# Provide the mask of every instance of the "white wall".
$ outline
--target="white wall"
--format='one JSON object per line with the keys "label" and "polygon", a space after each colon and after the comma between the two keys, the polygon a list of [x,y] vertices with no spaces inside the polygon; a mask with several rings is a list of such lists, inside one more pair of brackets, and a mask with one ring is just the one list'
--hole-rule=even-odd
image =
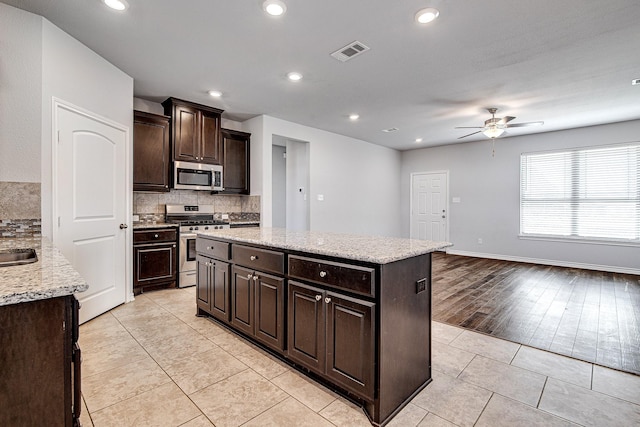
{"label": "white wall", "polygon": [[[42,84],[42,97],[39,104],[42,111],[42,137],[41,141],[42,171],[42,221],[43,235],[52,237],[51,199],[52,181],[52,98],[57,98],[133,129],[133,79],[47,20],[42,17],[42,82],[32,82]],[[119,172],[131,175],[132,168],[130,160]],[[130,139],[127,143],[128,159],[132,158],[131,132],[128,133]],[[128,196],[128,212],[131,213],[131,190]]]}
{"label": "white wall", "polygon": [[42,32],[41,17],[4,4],[0,3],[0,173],[0,181],[23,182],[40,182],[41,118],[42,111],[40,107],[42,70]]}
{"label": "white wall", "polygon": [[[399,235],[401,229],[399,221],[400,207],[399,189],[400,185],[400,152],[344,136],[267,116],[260,116],[243,123],[244,130],[252,133],[251,142],[251,181],[252,191],[262,195],[262,226],[272,226],[272,171],[272,135],[309,142],[310,174],[309,194],[310,198],[310,230],[315,231],[326,231],[393,236]],[[324,195],[324,201],[317,201],[317,194]]]}
{"label": "white wall", "polygon": [[[536,260],[554,264],[628,272],[640,274],[640,247],[519,239],[519,170],[521,153],[627,142],[640,140],[640,120],[621,123],[500,139],[495,141],[495,157],[492,157],[491,140],[407,151],[402,153],[401,191],[402,221],[402,236],[409,236],[410,173],[415,172],[450,170],[449,197],[450,240],[454,245],[450,252],[507,259]],[[451,203],[454,197],[460,197],[461,203]],[[478,238],[482,238],[484,244],[477,244]]]}

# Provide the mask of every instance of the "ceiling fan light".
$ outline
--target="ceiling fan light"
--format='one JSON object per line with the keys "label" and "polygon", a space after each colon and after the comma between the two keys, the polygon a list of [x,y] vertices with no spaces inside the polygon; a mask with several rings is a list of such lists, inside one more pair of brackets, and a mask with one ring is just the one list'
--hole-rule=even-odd
{"label": "ceiling fan light", "polygon": [[486,136],[490,138],[494,139],[502,135],[505,131],[506,130],[496,127],[492,127],[483,131],[482,133]]}
{"label": "ceiling fan light", "polygon": [[416,21],[421,24],[426,24],[431,22],[435,20],[439,15],[439,11],[434,8],[426,8],[422,9],[416,13],[415,18]]}

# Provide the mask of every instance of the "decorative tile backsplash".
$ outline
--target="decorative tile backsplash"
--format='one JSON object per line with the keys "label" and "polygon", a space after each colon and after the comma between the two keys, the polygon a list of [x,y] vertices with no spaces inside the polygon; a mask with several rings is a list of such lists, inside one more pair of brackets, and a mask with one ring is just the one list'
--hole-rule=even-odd
{"label": "decorative tile backsplash", "polygon": [[260,196],[247,196],[225,195],[210,194],[209,192],[188,190],[172,190],[167,193],[134,192],[133,203],[133,211],[134,215],[139,215],[141,221],[147,220],[150,221],[154,220],[160,222],[164,219],[165,209],[165,205],[170,204],[201,205],[207,204],[214,205],[215,213],[241,214],[239,213],[260,213]]}
{"label": "decorative tile backsplash", "polygon": [[37,237],[41,236],[41,183],[12,182],[0,181],[0,237]]}

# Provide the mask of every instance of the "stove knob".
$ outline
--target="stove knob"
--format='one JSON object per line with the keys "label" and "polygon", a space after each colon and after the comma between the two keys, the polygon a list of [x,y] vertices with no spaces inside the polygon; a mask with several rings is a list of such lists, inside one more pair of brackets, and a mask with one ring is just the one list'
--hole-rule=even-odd
{"label": "stove knob", "polygon": [[207,226],[205,226],[204,229],[207,230],[210,228]]}
{"label": "stove knob", "polygon": [[189,227],[189,231],[193,231],[193,227]]}
{"label": "stove knob", "polygon": [[197,230],[200,228],[197,226],[193,228],[196,230]]}

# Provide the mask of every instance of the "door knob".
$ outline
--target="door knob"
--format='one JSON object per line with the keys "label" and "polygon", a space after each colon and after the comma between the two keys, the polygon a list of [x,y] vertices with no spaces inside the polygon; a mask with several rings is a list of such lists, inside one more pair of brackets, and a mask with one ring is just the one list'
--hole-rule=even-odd
{"label": "door knob", "polygon": [[120,229],[124,229],[128,228],[128,225],[126,224],[120,224],[119,227]]}

